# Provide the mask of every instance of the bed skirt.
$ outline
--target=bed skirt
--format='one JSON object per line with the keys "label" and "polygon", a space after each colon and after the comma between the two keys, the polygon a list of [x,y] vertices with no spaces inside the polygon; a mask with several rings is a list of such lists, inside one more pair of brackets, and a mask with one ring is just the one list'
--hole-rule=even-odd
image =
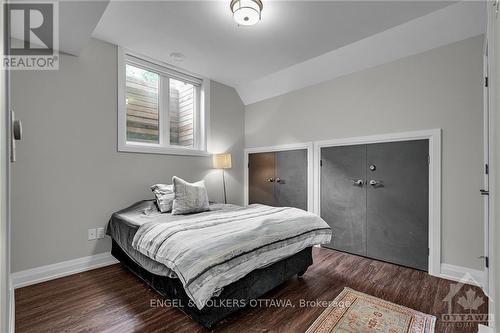
{"label": "bed skirt", "polygon": [[171,304],[181,305],[177,308],[208,329],[232,313],[245,307],[251,300],[256,299],[281,284],[295,275],[302,275],[312,263],[312,248],[309,247],[296,254],[263,268],[255,270],[245,276],[239,280],[225,287],[219,296],[213,297],[209,303],[200,311],[187,296],[179,279],[156,275],[151,273],[139,265],[124,252],[113,239],[111,254],[132,272],[146,283],[163,297],[172,301]]}

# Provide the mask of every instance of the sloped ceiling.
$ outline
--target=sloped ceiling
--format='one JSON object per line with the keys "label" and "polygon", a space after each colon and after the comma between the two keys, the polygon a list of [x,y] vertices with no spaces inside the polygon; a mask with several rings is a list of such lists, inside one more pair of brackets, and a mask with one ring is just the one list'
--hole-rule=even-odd
{"label": "sloped ceiling", "polygon": [[[58,18],[56,26],[58,33],[58,47],[59,51],[72,55],[78,56],[90,39],[95,28],[109,3],[109,0],[94,0],[90,1],[65,0],[63,1],[57,1],[55,7],[57,11],[56,17]],[[14,39],[20,41],[24,41],[24,20],[19,16],[11,16],[10,29],[10,36]],[[16,3],[21,2],[31,3],[34,1],[24,0],[16,1]],[[30,41],[35,45],[36,42]]]}
{"label": "sloped ceiling", "polygon": [[[477,8],[485,5],[478,2],[470,3],[476,6],[466,6],[462,3],[441,1],[265,1],[261,22],[251,27],[238,27],[232,19],[228,1],[112,1],[106,9],[93,34],[97,38],[177,66],[236,88],[245,104],[251,103],[325,80],[343,74],[414,53],[478,33],[477,26],[483,23],[467,24],[471,19],[478,20]],[[180,52],[186,56],[185,60],[177,62],[169,57],[172,52]],[[457,26],[456,21],[466,19],[464,27]],[[357,47],[346,53],[345,49],[353,45]],[[390,38],[379,38],[386,32]],[[384,51],[371,52],[376,47]],[[361,48],[355,43],[366,43]],[[303,76],[311,70],[311,75]]]}

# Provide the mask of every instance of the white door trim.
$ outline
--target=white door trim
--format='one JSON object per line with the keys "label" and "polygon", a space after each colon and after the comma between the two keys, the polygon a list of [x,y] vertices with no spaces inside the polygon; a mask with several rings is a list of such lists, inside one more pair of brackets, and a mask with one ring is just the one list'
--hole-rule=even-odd
{"label": "white door trim", "polygon": [[314,182],[315,186],[314,207],[314,212],[319,215],[321,214],[320,199],[320,160],[321,156],[320,152],[321,148],[326,147],[377,143],[429,139],[429,154],[430,158],[429,169],[429,264],[428,271],[430,275],[440,276],[441,270],[441,129],[426,130],[365,136],[361,137],[345,138],[314,142]]}
{"label": "white door trim", "polygon": [[[496,129],[494,124],[498,121],[499,111],[496,102],[496,92],[497,86],[496,67],[498,64],[496,63],[495,44],[496,36],[495,28],[497,17],[497,12],[498,4],[488,3],[487,10],[487,23],[486,36],[488,51],[488,98],[487,102],[489,123],[488,125],[489,133],[489,145],[488,149],[489,159],[489,182],[490,186],[489,190],[489,228],[488,241],[489,269],[485,272],[487,273],[489,301],[489,314],[496,314],[495,304],[494,300],[499,277],[497,274],[495,244],[499,240],[495,239],[497,232],[499,226],[497,222],[495,205],[496,201],[497,190],[494,186],[496,183],[496,171],[497,167],[495,163],[498,152],[494,150],[497,147],[493,144],[496,136]],[[494,315],[489,315],[489,326],[498,330],[499,327],[498,322]]]}
{"label": "white door trim", "polygon": [[314,205],[314,197],[313,166],[313,145],[312,141],[307,143],[301,143],[281,145],[261,147],[249,148],[244,149],[244,205],[248,205],[249,200],[248,195],[249,184],[248,179],[249,175],[248,170],[249,160],[248,158],[250,153],[256,153],[273,152],[282,151],[303,149],[307,149],[307,193],[308,197],[307,202],[308,211],[313,211]]}
{"label": "white door trim", "polygon": [[[489,111],[489,89],[486,84],[484,84],[483,91],[483,160],[484,158],[483,165],[485,167],[490,165],[490,151],[489,144],[490,146]],[[487,257],[489,256],[489,210],[490,201],[489,194],[485,196],[483,196],[484,222],[484,251],[483,255]],[[483,76],[488,78],[488,44],[485,38],[483,57]],[[489,292],[489,269],[484,264],[484,273],[483,289],[488,296]],[[490,191],[489,174],[485,169],[483,169],[483,190]]]}

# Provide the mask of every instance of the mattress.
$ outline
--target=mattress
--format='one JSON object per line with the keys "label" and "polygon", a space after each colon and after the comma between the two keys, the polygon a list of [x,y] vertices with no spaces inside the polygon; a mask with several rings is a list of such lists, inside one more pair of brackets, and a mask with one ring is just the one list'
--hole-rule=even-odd
{"label": "mattress", "polygon": [[[113,214],[109,221],[106,232],[125,253],[136,263],[154,275],[176,278],[176,274],[166,266],[144,255],[132,247],[132,241],[138,229],[152,217],[157,215],[162,217],[165,222],[171,221],[175,221],[189,218],[190,215],[172,215],[167,213],[161,214],[156,205],[155,200],[143,200]],[[238,206],[227,204],[210,204],[210,210],[233,210],[238,208]]]}
{"label": "mattress", "polygon": [[141,225],[134,236],[132,247],[153,260],[163,264],[172,270],[182,282],[186,292],[200,310],[226,286],[238,280],[256,269],[262,268],[295,254],[308,247],[329,243],[332,235],[331,227],[316,214],[292,207],[275,207],[257,204],[253,204],[245,207],[237,206],[233,209],[220,209],[188,215],[173,219],[170,214],[149,215],[143,214],[137,218],[150,221]]}

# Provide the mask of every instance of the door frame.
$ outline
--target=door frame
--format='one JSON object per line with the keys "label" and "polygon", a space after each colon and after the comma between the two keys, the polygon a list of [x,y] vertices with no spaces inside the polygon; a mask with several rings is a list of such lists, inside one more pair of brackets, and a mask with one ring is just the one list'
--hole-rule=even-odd
{"label": "door frame", "polygon": [[[483,174],[483,190],[490,192],[489,170],[490,168],[490,128],[489,97],[489,88],[485,81],[483,88],[483,161],[484,165]],[[490,207],[490,194],[483,196],[484,222],[484,251],[483,255],[489,260],[490,252],[489,248],[490,222],[489,224]],[[488,78],[488,48],[489,48],[487,39],[485,39],[483,53],[483,74],[484,78]],[[489,295],[489,268],[485,263],[484,268],[483,289],[486,295]],[[487,167],[489,171],[485,171]]]}
{"label": "door frame", "polygon": [[[497,60],[496,47],[497,31],[496,31],[498,16],[497,12],[499,4],[495,2],[491,3],[488,2],[487,9],[487,21],[485,42],[487,49],[487,63],[484,69],[488,70],[482,74],[487,76],[488,80],[487,94],[483,107],[483,111],[488,118],[488,123],[484,123],[488,131],[488,135],[487,139],[489,143],[487,152],[489,161],[489,173],[488,177],[489,183],[489,197],[488,220],[485,220],[485,227],[488,227],[488,234],[485,234],[487,245],[485,249],[489,259],[489,267],[486,271],[488,283],[488,298],[489,302],[488,307],[490,314],[495,314],[498,306],[495,304],[494,299],[497,292],[499,275],[497,273],[498,271],[495,246],[498,241],[496,237],[499,228],[497,215],[498,211],[495,206],[497,199],[498,191],[495,187],[498,167],[495,162],[498,160],[496,149],[495,140],[497,136],[495,125],[498,121],[499,107],[496,102],[498,85],[497,86],[498,79],[496,75],[498,65]],[[495,328],[499,328],[499,320],[493,315],[489,315],[489,326]]]}
{"label": "door frame", "polygon": [[[11,70],[3,70],[0,74],[0,104],[0,187],[0,272],[1,276],[0,291],[0,331],[7,332],[14,332],[15,328],[15,310],[14,291],[12,287],[10,267],[11,265],[11,197],[10,192],[11,186],[10,182],[11,164],[11,102]],[[4,36],[5,24],[0,24],[0,49],[4,54],[6,46],[8,51],[10,47],[10,40],[4,41]],[[0,16],[4,17],[4,7],[2,3],[0,10]]]}
{"label": "door frame", "polygon": [[439,277],[441,273],[441,140],[442,130],[439,128],[435,129],[383,134],[359,137],[343,138],[314,142],[314,177],[313,181],[315,185],[314,196],[314,213],[321,215],[320,199],[321,193],[321,173],[320,168],[321,152],[321,148],[340,146],[406,141],[419,140],[425,139],[429,140],[429,246],[429,259],[428,274]]}
{"label": "door frame", "polygon": [[314,155],[313,157],[314,147],[312,142],[307,142],[305,143],[299,143],[282,145],[248,148],[244,149],[244,206],[248,205],[249,199],[249,154],[254,153],[261,153],[285,151],[307,149],[307,210],[313,213],[314,207],[314,176],[313,178],[314,171],[313,171]]}

